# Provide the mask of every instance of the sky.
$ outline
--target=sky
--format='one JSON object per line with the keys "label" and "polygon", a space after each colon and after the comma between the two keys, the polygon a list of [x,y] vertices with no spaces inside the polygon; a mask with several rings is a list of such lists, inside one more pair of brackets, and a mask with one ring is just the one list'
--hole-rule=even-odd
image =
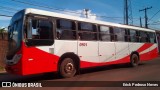
{"label": "sky", "polygon": [[[123,21],[124,13],[124,0],[0,0],[0,15],[4,15],[13,16],[16,12],[25,8],[33,8],[45,10],[50,11],[54,11],[54,13],[56,8],[56,12],[60,12],[62,13],[74,15],[79,16],[79,15],[72,12],[71,11],[79,12],[83,10],[84,9],[89,9],[92,11],[90,12],[96,15],[97,16],[101,16],[96,18],[96,19],[105,21],[117,23],[122,23],[123,25],[124,19]],[[149,20],[148,25],[149,23],[149,28],[160,30],[160,9],[159,4],[160,6],[160,0],[127,0],[131,2],[131,3],[133,22],[134,25],[138,26],[140,25],[140,21],[139,18],[142,17],[142,24],[144,27],[144,12],[139,12],[140,9],[143,9],[147,7],[151,7],[152,5],[152,8],[147,11],[148,18]],[[8,17],[0,16],[0,27],[7,27],[9,24],[11,17]]]}

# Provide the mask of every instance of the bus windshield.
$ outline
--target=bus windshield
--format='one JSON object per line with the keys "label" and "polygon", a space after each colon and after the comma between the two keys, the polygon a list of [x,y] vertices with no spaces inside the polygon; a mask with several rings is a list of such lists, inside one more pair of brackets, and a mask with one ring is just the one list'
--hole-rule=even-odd
{"label": "bus windshield", "polygon": [[14,55],[20,48],[21,44],[22,36],[21,31],[22,33],[22,26],[23,20],[22,18],[23,14],[22,16],[22,11],[17,13],[12,17],[10,24],[8,32],[8,42],[9,40],[8,44],[9,42],[8,47],[7,59],[12,59]]}

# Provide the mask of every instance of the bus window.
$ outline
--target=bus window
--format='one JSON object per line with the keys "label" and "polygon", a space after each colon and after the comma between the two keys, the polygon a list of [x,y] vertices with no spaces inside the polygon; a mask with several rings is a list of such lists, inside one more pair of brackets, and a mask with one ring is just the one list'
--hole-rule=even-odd
{"label": "bus window", "polygon": [[32,29],[31,27],[32,33],[32,39],[52,39],[53,38],[52,33],[52,23],[50,21],[44,20],[32,20]]}
{"label": "bus window", "polygon": [[26,43],[30,46],[35,45],[39,46],[37,45],[52,45],[53,43],[53,29],[52,31],[53,27],[52,22],[48,20],[34,19],[29,19],[29,22],[27,26],[27,30],[26,34],[27,38],[26,36],[28,42]]}
{"label": "bus window", "polygon": [[115,28],[117,27],[113,28],[113,31],[115,35],[115,41],[125,41],[125,30],[121,28]]}
{"label": "bus window", "polygon": [[140,31],[140,42],[145,43],[145,42],[149,42],[148,36],[147,33],[148,32]]}
{"label": "bus window", "polygon": [[90,23],[87,23],[82,22],[78,23],[79,27],[79,30],[83,31],[87,31],[96,32],[96,26]]}
{"label": "bus window", "polygon": [[78,25],[78,34],[79,40],[97,40],[97,34],[96,29],[96,25],[89,23],[79,22]]}
{"label": "bus window", "polygon": [[111,27],[104,26],[100,26],[99,29],[100,29],[100,33],[99,37],[101,41],[111,41],[110,28]]}
{"label": "bus window", "polygon": [[79,37],[79,40],[97,40],[97,36],[96,33],[86,32],[80,32],[78,33]]}
{"label": "bus window", "polygon": [[130,40],[132,42],[137,42],[137,34],[135,30],[129,30]]}
{"label": "bus window", "polygon": [[58,19],[57,22],[57,31],[56,29],[57,35],[57,39],[62,40],[75,40],[76,38],[76,34],[75,25],[74,21],[63,19]]}
{"label": "bus window", "polygon": [[153,33],[149,32],[149,39],[150,43],[156,43],[156,38],[155,33]]}
{"label": "bus window", "polygon": [[125,42],[130,42],[131,40],[130,41],[129,29],[125,29]]}

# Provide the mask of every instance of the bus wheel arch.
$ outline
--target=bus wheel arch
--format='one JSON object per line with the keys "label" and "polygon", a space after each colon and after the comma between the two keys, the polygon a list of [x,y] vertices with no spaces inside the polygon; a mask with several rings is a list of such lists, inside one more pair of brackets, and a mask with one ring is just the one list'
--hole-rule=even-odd
{"label": "bus wheel arch", "polygon": [[140,61],[140,56],[138,52],[135,51],[131,53],[130,58],[130,63],[132,67],[135,67],[139,65]]}
{"label": "bus wheel arch", "polygon": [[[71,52],[67,53],[64,53],[60,58],[58,64],[58,72],[60,75],[61,76],[65,78],[73,77],[75,74],[79,73],[80,65],[80,61],[79,57],[75,54]],[[74,69],[76,70],[72,72],[74,73],[69,74],[65,73],[64,70],[65,67],[69,65],[69,66]]]}

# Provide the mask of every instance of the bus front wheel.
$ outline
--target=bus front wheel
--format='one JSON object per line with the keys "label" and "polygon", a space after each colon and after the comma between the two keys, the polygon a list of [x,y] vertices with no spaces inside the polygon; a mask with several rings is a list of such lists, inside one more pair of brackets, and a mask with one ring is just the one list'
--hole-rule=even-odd
{"label": "bus front wheel", "polygon": [[67,78],[72,77],[76,74],[76,70],[74,62],[72,58],[64,58],[61,63],[60,65],[59,72],[62,77]]}
{"label": "bus front wheel", "polygon": [[139,58],[137,54],[132,54],[130,62],[131,66],[134,67],[138,66],[139,62],[140,62]]}

